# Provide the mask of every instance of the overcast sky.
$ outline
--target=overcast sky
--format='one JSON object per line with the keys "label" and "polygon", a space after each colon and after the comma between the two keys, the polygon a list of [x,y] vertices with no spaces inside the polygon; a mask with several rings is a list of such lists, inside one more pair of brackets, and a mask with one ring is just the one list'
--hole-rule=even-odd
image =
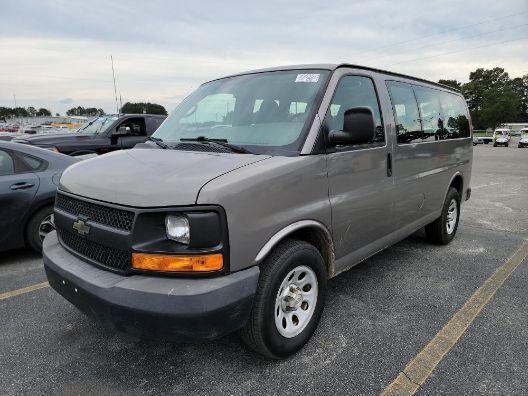
{"label": "overcast sky", "polygon": [[107,112],[115,112],[110,56],[114,57],[119,92],[124,101],[149,101],[163,104],[169,111],[184,97],[203,81],[240,71],[284,64],[346,62],[368,65],[434,80],[449,78],[467,81],[469,72],[479,67],[502,66],[514,77],[528,73],[528,0],[476,1],[423,1],[419,0],[383,1],[236,1],[200,1],[184,2],[153,0],[143,1],[59,1],[0,0],[0,106],[12,107],[14,92],[19,106],[43,106],[60,113],[74,106],[101,107]]}

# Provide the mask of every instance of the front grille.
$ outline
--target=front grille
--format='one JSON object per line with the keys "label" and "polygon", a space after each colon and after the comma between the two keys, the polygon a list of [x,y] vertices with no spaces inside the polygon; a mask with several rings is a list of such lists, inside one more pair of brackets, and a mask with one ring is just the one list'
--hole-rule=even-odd
{"label": "front grille", "polygon": [[91,221],[125,231],[131,231],[134,219],[134,212],[101,205],[85,201],[62,194],[58,193],[57,195],[55,204],[56,208],[63,211],[76,216],[82,215],[87,217]]}
{"label": "front grille", "polygon": [[121,271],[127,271],[131,266],[131,256],[130,252],[105,246],[81,237],[71,232],[58,228],[57,230],[63,244],[78,253],[105,266]]}

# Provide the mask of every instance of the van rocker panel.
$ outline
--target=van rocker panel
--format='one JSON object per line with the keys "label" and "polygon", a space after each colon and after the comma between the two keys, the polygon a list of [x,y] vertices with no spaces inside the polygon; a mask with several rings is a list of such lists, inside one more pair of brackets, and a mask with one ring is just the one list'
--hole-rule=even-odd
{"label": "van rocker panel", "polygon": [[158,334],[184,342],[203,339],[213,339],[235,331],[244,326],[249,316],[259,276],[259,270],[256,266],[228,275],[204,278],[183,278],[137,275],[125,276],[100,269],[79,259],[68,252],[59,244],[56,232],[51,232],[44,241],[43,257],[44,265],[50,286],[84,313],[96,319],[104,325],[130,334],[151,336]]}

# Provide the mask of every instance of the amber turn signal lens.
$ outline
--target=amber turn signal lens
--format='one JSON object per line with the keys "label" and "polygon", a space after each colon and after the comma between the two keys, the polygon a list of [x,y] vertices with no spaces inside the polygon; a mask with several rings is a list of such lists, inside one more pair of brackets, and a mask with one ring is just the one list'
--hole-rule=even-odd
{"label": "amber turn signal lens", "polygon": [[223,254],[214,254],[198,256],[188,256],[168,255],[137,253],[132,253],[132,267],[136,269],[156,271],[177,272],[205,272],[218,271],[223,268]]}

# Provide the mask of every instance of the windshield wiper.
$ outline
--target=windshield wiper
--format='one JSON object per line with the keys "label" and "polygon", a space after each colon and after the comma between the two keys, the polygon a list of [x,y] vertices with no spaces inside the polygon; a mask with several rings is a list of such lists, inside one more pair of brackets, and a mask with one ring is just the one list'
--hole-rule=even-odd
{"label": "windshield wiper", "polygon": [[168,145],[164,143],[162,139],[150,136],[145,140],[150,141],[152,141],[153,142],[160,147],[164,149],[168,149],[169,147]]}
{"label": "windshield wiper", "polygon": [[182,138],[179,140],[183,142],[187,141],[205,143],[222,147],[227,148],[236,153],[253,154],[252,152],[243,147],[235,145],[228,143],[228,139],[216,138],[208,138],[204,136],[200,136],[193,138]]}

